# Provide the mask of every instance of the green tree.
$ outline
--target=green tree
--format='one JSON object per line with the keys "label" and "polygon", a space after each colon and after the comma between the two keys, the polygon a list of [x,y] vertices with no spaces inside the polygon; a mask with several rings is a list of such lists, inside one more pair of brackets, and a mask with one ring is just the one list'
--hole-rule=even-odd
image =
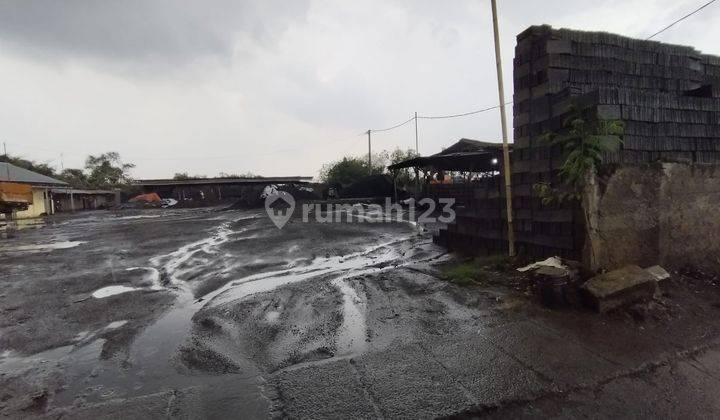
{"label": "green tree", "polygon": [[130,180],[129,171],[135,164],[123,163],[118,152],[108,152],[97,156],[90,155],[86,160],[85,168],[88,172],[88,180],[91,185],[98,188],[103,188],[114,187],[128,184]]}
{"label": "green tree", "polygon": [[[396,178],[398,186],[403,187],[411,186],[415,180],[415,172],[410,168],[402,168],[404,169],[396,170],[394,175]],[[419,156],[416,151],[412,149],[408,149],[404,151],[397,147],[393,152],[390,153],[390,165],[393,165]]]}
{"label": "green tree", "polygon": [[340,160],[323,165],[318,176],[321,182],[330,183],[337,183],[343,185],[349,185],[369,175],[375,175],[382,174],[387,172],[387,167],[395,156],[396,159],[398,151],[390,153],[385,150],[371,154],[372,167],[368,168],[367,154],[355,157],[349,156],[345,157]]}
{"label": "green tree", "polygon": [[361,159],[352,157],[346,157],[341,160],[324,165],[320,172],[320,177],[321,181],[330,184],[334,184],[349,185],[368,175],[367,162]]}
{"label": "green tree", "polygon": [[72,169],[68,168],[63,170],[58,177],[62,180],[66,182],[74,188],[81,189],[87,189],[92,187],[88,178],[86,174],[80,169]]}
{"label": "green tree", "polygon": [[559,172],[564,185],[559,188],[555,188],[546,183],[535,184],[534,189],[537,195],[547,204],[556,200],[560,201],[565,198],[578,198],[583,188],[587,176],[591,173],[596,172],[602,161],[603,153],[617,151],[623,143],[624,123],[618,120],[599,120],[590,115],[589,109],[582,109],[574,105],[570,108],[569,115],[564,121],[562,133],[546,133],[540,139],[551,147],[558,147],[562,150],[564,162]]}

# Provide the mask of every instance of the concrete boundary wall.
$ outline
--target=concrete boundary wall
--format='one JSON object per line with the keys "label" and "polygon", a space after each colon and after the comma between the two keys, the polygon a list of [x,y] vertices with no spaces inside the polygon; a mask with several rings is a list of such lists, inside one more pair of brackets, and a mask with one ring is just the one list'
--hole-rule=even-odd
{"label": "concrete boundary wall", "polygon": [[589,182],[583,201],[586,211],[588,234],[584,254],[585,263],[592,269],[613,269],[626,264],[637,264],[641,266],[660,264],[668,268],[677,268],[688,265],[720,273],[720,167],[712,165],[695,165],[680,163],[653,163],[655,164],[615,167],[606,174],[595,177]]}

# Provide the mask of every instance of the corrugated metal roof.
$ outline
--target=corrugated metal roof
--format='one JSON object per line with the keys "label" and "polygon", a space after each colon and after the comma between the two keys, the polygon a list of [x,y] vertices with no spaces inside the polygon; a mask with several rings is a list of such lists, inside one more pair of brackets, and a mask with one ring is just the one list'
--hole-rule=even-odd
{"label": "corrugated metal roof", "polygon": [[61,188],[54,188],[50,190],[54,194],[66,194],[89,195],[107,195],[114,194],[117,192],[113,190],[93,190],[83,189]]}
{"label": "corrugated metal roof", "polygon": [[60,186],[69,184],[62,181],[10,164],[4,162],[0,162],[0,181],[21,183],[26,184],[37,185]]}
{"label": "corrugated metal roof", "polygon": [[[388,169],[393,170],[412,167],[434,167],[435,169],[480,172],[493,172],[498,170],[502,167],[500,158],[502,151],[503,143],[486,142],[462,138],[457,142],[440,152],[426,157],[416,157],[388,166]],[[512,144],[510,144],[510,150],[512,153]]]}
{"label": "corrugated metal roof", "polygon": [[151,186],[177,186],[200,185],[231,184],[266,184],[289,183],[304,183],[312,181],[313,177],[299,176],[289,176],[285,177],[271,177],[249,178],[205,178],[181,180],[169,179],[137,180],[132,182],[136,185],[148,187]]}
{"label": "corrugated metal roof", "polygon": [[448,155],[449,154],[465,152],[475,152],[486,151],[494,149],[501,149],[503,146],[502,142],[491,142],[481,141],[463,138],[457,142],[432,156]]}

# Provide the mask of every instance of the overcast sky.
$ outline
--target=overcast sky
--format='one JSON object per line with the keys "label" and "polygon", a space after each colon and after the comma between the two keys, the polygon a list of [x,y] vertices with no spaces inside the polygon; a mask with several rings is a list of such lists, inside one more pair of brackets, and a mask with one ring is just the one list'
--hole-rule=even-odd
{"label": "overcast sky", "polygon": [[[0,140],[7,142],[8,153],[60,166],[62,152],[65,167],[81,167],[86,156],[113,150],[137,166],[132,173],[136,178],[171,177],[176,171],[210,175],[251,172],[263,175],[316,175],[322,163],[347,155],[360,155],[368,150],[364,130],[384,128],[409,118],[416,111],[422,115],[452,114],[497,105],[490,0],[302,0],[210,1],[152,0],[0,0]],[[512,96],[512,61],[516,35],[530,25],[546,23],[558,27],[608,31],[643,38],[701,5],[706,0],[585,0],[563,1],[498,0],[507,98]],[[420,153],[434,153],[462,137],[493,141],[501,139],[498,111],[462,118],[420,122]],[[705,53],[720,54],[720,3],[715,4],[659,36],[657,40],[694,46]],[[373,146],[376,150],[414,147],[414,127],[410,124],[395,131],[373,135]]]}

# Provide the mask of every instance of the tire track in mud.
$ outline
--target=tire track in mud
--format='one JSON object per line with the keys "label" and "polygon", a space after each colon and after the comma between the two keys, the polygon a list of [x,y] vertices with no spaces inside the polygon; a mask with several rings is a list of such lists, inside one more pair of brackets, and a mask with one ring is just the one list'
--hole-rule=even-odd
{"label": "tire track in mud", "polygon": [[[224,288],[206,296],[208,302],[194,318],[196,334],[205,336],[205,340],[212,341],[214,333],[220,341],[220,335],[227,335],[228,331],[203,331],[202,324],[212,325],[221,324],[239,331],[247,331],[244,341],[263,341],[253,344],[243,343],[243,338],[236,337],[239,346],[248,346],[245,352],[268,372],[276,372],[353,357],[368,351],[369,333],[366,324],[366,307],[368,297],[349,280],[380,273],[410,264],[425,262],[441,257],[445,254],[429,247],[433,246],[429,238],[415,235],[367,247],[363,250],[345,256],[316,258],[309,265],[250,276],[228,284]],[[317,300],[321,293],[317,288],[319,284],[332,286],[341,298],[329,307]],[[338,311],[341,322],[338,326],[317,325],[327,313]],[[304,299],[304,307],[316,307],[316,314],[309,315],[292,308],[294,300]],[[320,336],[316,337],[299,332],[319,329],[324,330],[331,329],[332,340]],[[264,322],[269,318],[281,318],[278,326]],[[288,297],[282,297],[288,287],[295,291]],[[283,306],[279,307],[270,303],[279,298]],[[274,328],[274,333],[268,335],[267,328]],[[287,328],[300,328],[295,333]],[[293,286],[302,282],[308,286]],[[224,355],[218,354],[219,359],[223,359]],[[286,355],[278,358],[277,353]],[[297,326],[287,325],[299,322]]]}

